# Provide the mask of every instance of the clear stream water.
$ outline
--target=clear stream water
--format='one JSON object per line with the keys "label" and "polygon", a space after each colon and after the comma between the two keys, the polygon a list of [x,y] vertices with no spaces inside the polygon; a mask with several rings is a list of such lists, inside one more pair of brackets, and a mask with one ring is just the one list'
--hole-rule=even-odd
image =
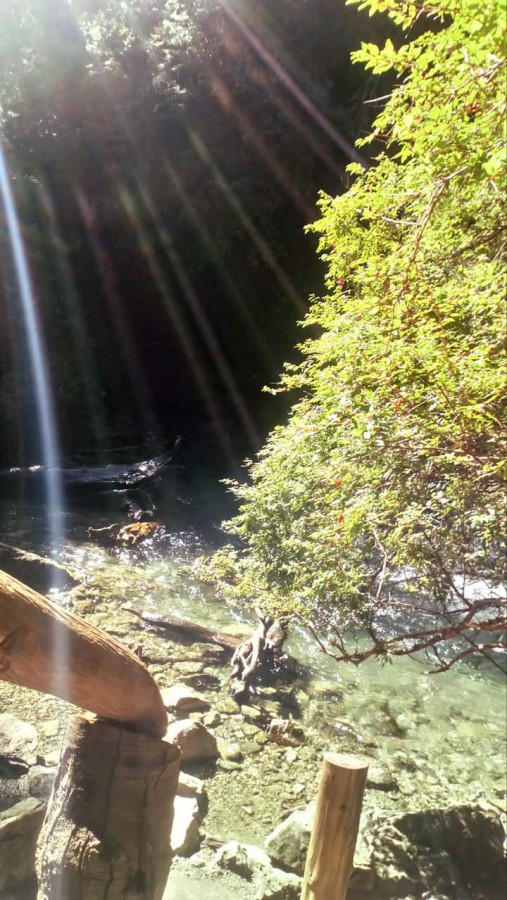
{"label": "clear stream water", "polygon": [[[194,501],[187,497],[165,506],[166,539],[134,549],[104,549],[89,541],[86,527],[123,520],[115,510],[74,507],[67,512],[61,561],[79,572],[84,582],[72,609],[130,642],[147,641],[153,673],[162,686],[198,673],[216,674],[221,685],[205,694],[221,718],[215,733],[223,745],[240,743],[241,757],[212,774],[205,768],[200,774],[209,777],[209,808],[204,827],[208,834],[260,843],[286,810],[315,797],[321,751],[328,750],[364,753],[371,757],[370,781],[365,800],[366,808],[407,809],[483,800],[503,808],[505,801],[505,769],[506,706],[504,678],[493,666],[460,666],[439,675],[426,675],[427,660],[400,659],[387,666],[371,659],[358,667],[336,663],[322,654],[304,632],[292,632],[287,649],[304,667],[304,676],[297,684],[263,692],[258,703],[268,715],[295,718],[306,734],[305,744],[295,752],[265,743],[256,723],[241,717],[227,693],[227,667],[218,667],[172,645],[163,634],[141,630],[139,621],[121,611],[121,603],[127,600],[149,611],[176,614],[220,629],[248,633],[253,622],[240,611],[232,611],[219,602],[211,589],[196,583],[182,567],[218,539],[220,493],[211,492]],[[19,499],[0,502],[0,540],[46,556],[50,543],[44,532],[44,508]],[[25,717],[35,719],[47,746],[51,746],[50,736],[61,738],[60,720],[66,704],[43,698],[20,705]],[[1,685],[0,705],[19,713],[19,697],[10,686]]]}

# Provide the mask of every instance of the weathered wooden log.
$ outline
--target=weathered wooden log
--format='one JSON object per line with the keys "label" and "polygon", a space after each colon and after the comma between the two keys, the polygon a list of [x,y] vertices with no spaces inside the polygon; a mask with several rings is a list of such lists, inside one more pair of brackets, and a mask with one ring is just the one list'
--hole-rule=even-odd
{"label": "weathered wooden log", "polygon": [[79,716],[71,721],[46,817],[39,838],[36,864],[39,888],[38,900],[161,900],[171,861],[170,839],[173,811],[173,801],[177,787],[180,753],[177,747],[159,739],[124,729],[110,723]]}
{"label": "weathered wooden log", "polygon": [[45,593],[54,588],[61,590],[69,590],[80,582],[68,568],[52,560],[4,543],[0,543],[0,569],[6,572],[36,590]]}
{"label": "weathered wooden log", "polygon": [[119,642],[43,597],[5,573],[0,572],[0,676],[3,680],[60,697],[102,717],[157,737],[164,736],[167,726],[167,717],[157,685],[138,657]]}
{"label": "weathered wooden log", "polygon": [[282,648],[286,637],[286,631],[279,620],[273,621],[271,617],[265,616],[258,609],[259,625],[251,638],[239,644],[234,653],[231,663],[232,668],[230,682],[231,693],[238,703],[248,702],[256,678],[292,662],[283,652]]}
{"label": "weathered wooden log", "polygon": [[323,762],[315,815],[305,869],[301,900],[345,900],[353,867],[353,861],[368,767],[367,759],[344,754],[326,753]]}
{"label": "weathered wooden log", "polygon": [[130,603],[126,603],[120,608],[137,616],[149,625],[163,629],[178,640],[183,640],[189,642],[197,642],[217,644],[227,652],[232,654],[241,642],[242,638],[223,633],[175,616],[161,615],[145,611],[136,607]]}

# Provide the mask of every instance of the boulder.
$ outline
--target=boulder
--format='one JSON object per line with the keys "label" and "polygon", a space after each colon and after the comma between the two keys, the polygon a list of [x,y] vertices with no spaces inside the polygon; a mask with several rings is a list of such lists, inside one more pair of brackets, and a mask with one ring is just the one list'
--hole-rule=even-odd
{"label": "boulder", "polygon": [[166,740],[177,745],[181,751],[182,755],[181,760],[182,764],[191,761],[207,759],[216,759],[219,755],[216,739],[207,728],[198,721],[189,719],[184,719],[170,724],[166,733]]}
{"label": "boulder", "polygon": [[34,765],[37,759],[38,735],[36,729],[30,724],[21,720],[9,713],[1,713],[0,718],[0,757],[4,757],[10,761],[14,760],[22,762],[29,766]]}
{"label": "boulder", "polygon": [[296,809],[268,835],[265,841],[265,847],[271,859],[276,865],[299,875],[303,875],[310,838],[316,803],[312,802],[305,807]]}
{"label": "boulder", "polygon": [[42,800],[29,797],[14,806],[0,813],[0,872],[4,879],[4,886],[9,888],[35,874],[35,852],[37,838],[41,827],[46,805]]}
{"label": "boulder", "polygon": [[169,710],[175,710],[179,712],[205,711],[210,708],[210,704],[187,686],[183,684],[175,684],[169,688],[165,688],[160,691],[165,708]]}
{"label": "boulder", "polygon": [[457,890],[471,896],[487,894],[488,888],[501,885],[505,878],[503,859],[504,830],[497,810],[482,805],[462,805],[441,809],[433,809],[404,813],[377,813],[371,820],[370,827],[373,850],[372,860],[375,872],[377,896],[391,900],[411,894],[419,895],[427,891],[436,892],[443,896],[455,896]]}
{"label": "boulder", "polygon": [[[304,807],[298,807],[268,835],[265,841],[265,847],[273,863],[280,868],[302,876],[304,872],[317,801],[313,801]],[[354,865],[350,884],[353,888],[370,890],[372,881],[371,852],[363,833],[364,821],[362,818],[356,845],[354,857]]]}
{"label": "boulder", "polygon": [[171,847],[172,851],[175,856],[189,856],[199,848],[199,828],[202,822],[202,818],[199,812],[198,802],[196,798],[179,796],[181,795],[176,795],[174,799],[174,814],[171,832]]}

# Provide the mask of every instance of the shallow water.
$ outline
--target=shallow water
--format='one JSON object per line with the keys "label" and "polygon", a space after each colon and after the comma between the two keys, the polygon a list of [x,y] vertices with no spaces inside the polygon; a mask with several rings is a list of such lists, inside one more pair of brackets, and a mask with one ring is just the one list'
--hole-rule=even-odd
{"label": "shallow water", "polygon": [[[485,800],[501,807],[505,800],[505,763],[506,708],[504,680],[492,666],[477,669],[461,666],[439,675],[426,675],[427,660],[399,659],[385,666],[372,658],[358,667],[336,663],[322,653],[304,632],[293,632],[286,648],[303,664],[305,675],[295,686],[272,691],[264,699],[267,713],[297,719],[307,734],[306,747],[293,758],[286,749],[269,747],[264,752],[246,756],[243,766],[216,775],[207,823],[209,832],[254,842],[262,839],[280,811],[314,797],[320,755],[325,749],[364,753],[371,758],[370,783],[365,806],[389,808],[436,806]],[[219,603],[211,588],[197,584],[183,568],[218,537],[212,497],[209,503],[175,505],[166,523],[167,535],[163,540],[148,542],[138,549],[116,548],[108,551],[89,542],[86,526],[110,523],[110,511],[73,510],[66,515],[66,540],[60,559],[84,577],[88,597],[113,609],[126,600],[146,610],[177,615],[224,630],[239,628],[248,634],[252,619]],[[48,548],[44,533],[44,510],[31,504],[9,502],[0,507],[1,540],[45,555]],[[217,731],[222,740],[237,740],[238,717],[232,714]],[[112,617],[109,611],[103,620],[106,628]],[[227,673],[223,670],[224,698]]]}

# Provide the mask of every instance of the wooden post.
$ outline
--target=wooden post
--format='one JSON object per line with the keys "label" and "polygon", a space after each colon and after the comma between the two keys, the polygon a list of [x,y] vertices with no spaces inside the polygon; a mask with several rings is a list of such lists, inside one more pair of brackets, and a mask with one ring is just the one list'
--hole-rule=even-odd
{"label": "wooden post", "polygon": [[102,717],[155,737],[163,737],[167,728],[167,716],[157,685],[146,668],[134,654],[118,641],[56,605],[4,572],[0,572],[0,677],[9,682],[55,695]]}
{"label": "wooden post", "polygon": [[161,740],[127,730],[108,723],[81,716],[71,720],[51,799],[39,839],[37,855],[38,900],[141,900],[161,900],[171,862],[170,838],[174,797],[177,786],[180,753],[177,747]]}
{"label": "wooden post", "polygon": [[368,768],[368,760],[345,754],[326,753],[324,756],[314,821],[306,863],[301,900],[345,900],[352,868],[362,803]]}

